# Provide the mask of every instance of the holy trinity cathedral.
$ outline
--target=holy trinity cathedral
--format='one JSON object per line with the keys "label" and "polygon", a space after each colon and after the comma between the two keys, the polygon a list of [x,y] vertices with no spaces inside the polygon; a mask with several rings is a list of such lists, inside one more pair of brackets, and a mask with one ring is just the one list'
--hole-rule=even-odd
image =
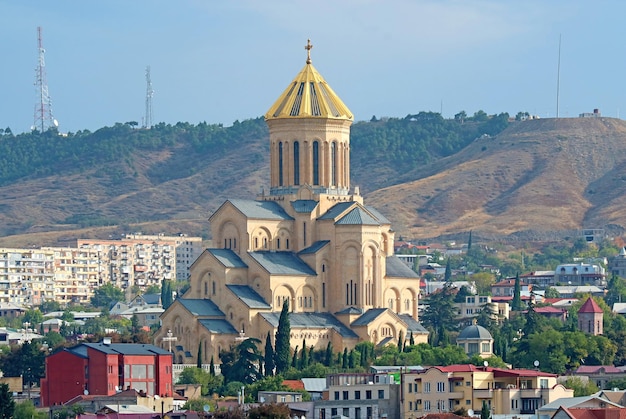
{"label": "holy trinity cathedral", "polygon": [[199,351],[207,364],[212,356],[218,363],[220,351],[236,343],[241,333],[264,342],[268,331],[274,340],[283,301],[289,300],[292,349],[302,345],[304,338],[307,346],[325,350],[329,341],[336,352],[352,348],[362,340],[380,345],[390,342],[396,344],[401,333],[406,339],[411,333],[416,342],[426,342],[427,332],[418,322],[419,279],[416,274],[393,255],[394,233],[388,220],[374,208],[365,205],[358,189],[350,187],[350,129],[353,119],[351,112],[312,65],[310,55],[312,45],[308,42],[306,64],[264,116],[269,127],[271,176],[269,194],[262,193],[256,200],[229,199],[209,219],[215,248],[206,249],[191,267],[190,289],[161,315],[162,326],[155,339],[155,344],[172,349],[175,363],[195,363]]}

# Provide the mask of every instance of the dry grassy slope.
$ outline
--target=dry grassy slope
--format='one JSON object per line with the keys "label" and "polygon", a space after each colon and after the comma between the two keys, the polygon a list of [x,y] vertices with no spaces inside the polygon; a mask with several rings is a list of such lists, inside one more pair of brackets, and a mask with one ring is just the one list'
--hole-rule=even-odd
{"label": "dry grassy slope", "polygon": [[407,175],[415,180],[378,190],[368,195],[368,203],[377,207],[396,223],[396,230],[413,237],[433,237],[471,230],[491,234],[507,234],[528,230],[566,230],[587,227],[602,227],[607,224],[626,225],[626,193],[626,122],[610,118],[594,119],[545,119],[516,123],[496,137],[478,139],[461,152]]}

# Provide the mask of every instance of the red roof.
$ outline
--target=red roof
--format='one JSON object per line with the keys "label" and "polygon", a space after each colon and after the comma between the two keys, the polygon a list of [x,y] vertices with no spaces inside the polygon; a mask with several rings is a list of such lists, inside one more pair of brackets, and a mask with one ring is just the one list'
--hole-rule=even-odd
{"label": "red roof", "polygon": [[602,313],[603,311],[593,299],[592,297],[589,297],[579,310],[578,313]]}
{"label": "red roof", "polygon": [[282,384],[288,387],[293,390],[303,390],[305,389],[304,384],[301,380],[283,380]]}
{"label": "red roof", "polygon": [[583,365],[576,370],[576,374],[590,374],[599,373],[602,369],[606,373],[623,373],[626,372],[612,365],[607,365],[593,366]]}
{"label": "red roof", "polygon": [[554,307],[550,306],[547,306],[543,307],[535,307],[535,311],[536,313],[545,314],[551,314],[556,313],[561,314],[565,311],[564,310]]}
{"label": "red roof", "polygon": [[611,408],[595,408],[591,409],[583,408],[571,408],[567,409],[570,416],[576,419],[626,419],[626,408],[609,407]]}

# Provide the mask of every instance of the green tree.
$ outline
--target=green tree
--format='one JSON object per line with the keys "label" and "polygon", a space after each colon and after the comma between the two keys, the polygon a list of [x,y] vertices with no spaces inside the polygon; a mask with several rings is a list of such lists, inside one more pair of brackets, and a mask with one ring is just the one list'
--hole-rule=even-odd
{"label": "green tree", "polygon": [[171,280],[164,280],[163,283],[161,290],[161,302],[164,309],[166,310],[170,307],[173,302],[173,292]]}
{"label": "green tree", "polygon": [[574,390],[574,397],[588,396],[595,393],[599,391],[599,389],[595,383],[591,380],[587,380],[583,381],[580,377],[569,377],[562,383],[566,388]]}
{"label": "green tree", "polygon": [[270,332],[268,332],[266,338],[264,355],[265,369],[265,376],[273,376],[275,367],[275,354],[272,346]]}
{"label": "green tree", "polygon": [[452,273],[450,258],[448,257],[445,268],[444,275],[444,281],[447,282],[451,281]]}
{"label": "green tree", "polygon": [[307,340],[303,339],[302,351],[300,361],[300,369],[303,369],[307,367],[309,363],[309,360],[307,350],[306,341]]}
{"label": "green tree", "polygon": [[521,294],[521,287],[519,275],[520,274],[516,274],[514,285],[514,293],[511,308],[514,311],[521,311],[522,309]]}
{"label": "green tree", "polygon": [[470,229],[469,235],[467,247],[467,252],[469,253],[471,251],[472,245],[472,232]]}
{"label": "green tree", "polygon": [[0,386],[0,419],[10,419],[14,417],[15,403],[12,394],[9,390],[9,385],[3,382]]}
{"label": "green tree", "polygon": [[202,344],[201,341],[198,345],[197,356],[197,368],[203,369],[202,368]]}
{"label": "green tree", "polygon": [[278,326],[275,339],[275,351],[276,357],[275,361],[276,367],[276,372],[279,374],[284,372],[289,368],[290,354],[290,337],[289,306],[289,300],[285,299],[283,303],[282,309],[280,314]]}
{"label": "green tree", "polygon": [[261,340],[253,338],[247,338],[241,342],[228,352],[223,352],[219,355],[222,360],[221,369],[222,374],[226,383],[238,381],[246,384],[250,384],[259,379],[262,378],[260,373],[256,366],[263,358],[257,347]]}
{"label": "green tree", "polygon": [[209,406],[210,411],[215,412],[216,408],[215,401],[211,399],[207,398],[199,398],[197,399],[190,399],[183,405],[183,409],[192,411],[201,412],[204,410],[204,406]]}
{"label": "green tree", "polygon": [[547,287],[544,292],[544,297],[547,298],[560,298],[560,294],[555,288],[551,287]]}
{"label": "green tree", "polygon": [[94,295],[91,298],[91,303],[94,307],[103,308],[109,309],[115,302],[124,300],[124,294],[122,290],[116,287],[110,283],[108,283],[101,286],[94,291]]}
{"label": "green tree", "polygon": [[[22,402],[15,405],[13,419],[47,419],[48,417],[47,412],[38,411],[32,401],[29,400]],[[2,417],[0,414],[0,418]]]}
{"label": "green tree", "polygon": [[222,386],[223,380],[223,376],[214,376],[199,368],[188,367],[183,369],[178,379],[178,384],[197,384],[201,385],[201,391],[202,395],[212,394],[218,390]]}
{"label": "green tree", "polygon": [[481,419],[490,419],[491,416],[489,408],[485,400],[483,400],[482,405],[480,416]]}
{"label": "green tree", "polygon": [[30,309],[25,312],[23,319],[24,324],[25,323],[29,323],[29,328],[34,329],[36,329],[37,325],[38,325],[43,322],[44,316],[43,318],[43,313],[38,309]]}
{"label": "green tree", "polygon": [[325,355],[325,364],[328,368],[333,366],[333,350],[332,343],[329,341],[326,348]]}
{"label": "green tree", "polygon": [[343,352],[342,359],[342,369],[347,369],[349,365],[348,355],[348,351],[345,347]]}
{"label": "green tree", "polygon": [[289,407],[285,404],[265,403],[253,408],[249,409],[247,413],[249,419],[290,419],[290,411]]}
{"label": "green tree", "polygon": [[403,352],[404,350],[404,336],[402,331],[400,331],[399,334],[398,338],[398,342],[397,346],[398,348],[398,352]]}
{"label": "green tree", "polygon": [[438,346],[446,343],[447,331],[453,331],[457,329],[456,314],[456,309],[454,305],[454,295],[451,283],[447,282],[442,289],[430,294],[426,300],[427,305],[421,318],[422,323],[432,332],[432,342],[433,346]]}

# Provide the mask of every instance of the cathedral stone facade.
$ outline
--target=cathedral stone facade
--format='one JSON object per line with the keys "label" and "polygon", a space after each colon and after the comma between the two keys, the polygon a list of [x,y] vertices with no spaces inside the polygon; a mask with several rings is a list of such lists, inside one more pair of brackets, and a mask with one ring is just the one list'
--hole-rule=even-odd
{"label": "cathedral stone facade", "polygon": [[[412,335],[415,342],[427,342],[427,332],[418,322],[419,277],[393,254],[394,233],[388,220],[374,208],[365,205],[358,189],[350,187],[350,129],[353,119],[351,112],[311,64],[309,42],[306,64],[265,115],[270,134],[270,189],[253,200],[229,199],[209,218],[214,248],[206,249],[191,267],[189,290],[161,315],[162,326],[154,342],[165,349],[176,338],[172,346],[175,363],[196,363],[199,352],[205,364],[213,357],[218,363],[220,351],[228,348],[244,335],[264,341],[268,333],[274,339],[283,302],[289,300],[292,349],[303,344],[324,350],[330,341],[335,351],[352,348],[362,340],[381,345]],[[173,336],[165,341],[169,330]]]}

